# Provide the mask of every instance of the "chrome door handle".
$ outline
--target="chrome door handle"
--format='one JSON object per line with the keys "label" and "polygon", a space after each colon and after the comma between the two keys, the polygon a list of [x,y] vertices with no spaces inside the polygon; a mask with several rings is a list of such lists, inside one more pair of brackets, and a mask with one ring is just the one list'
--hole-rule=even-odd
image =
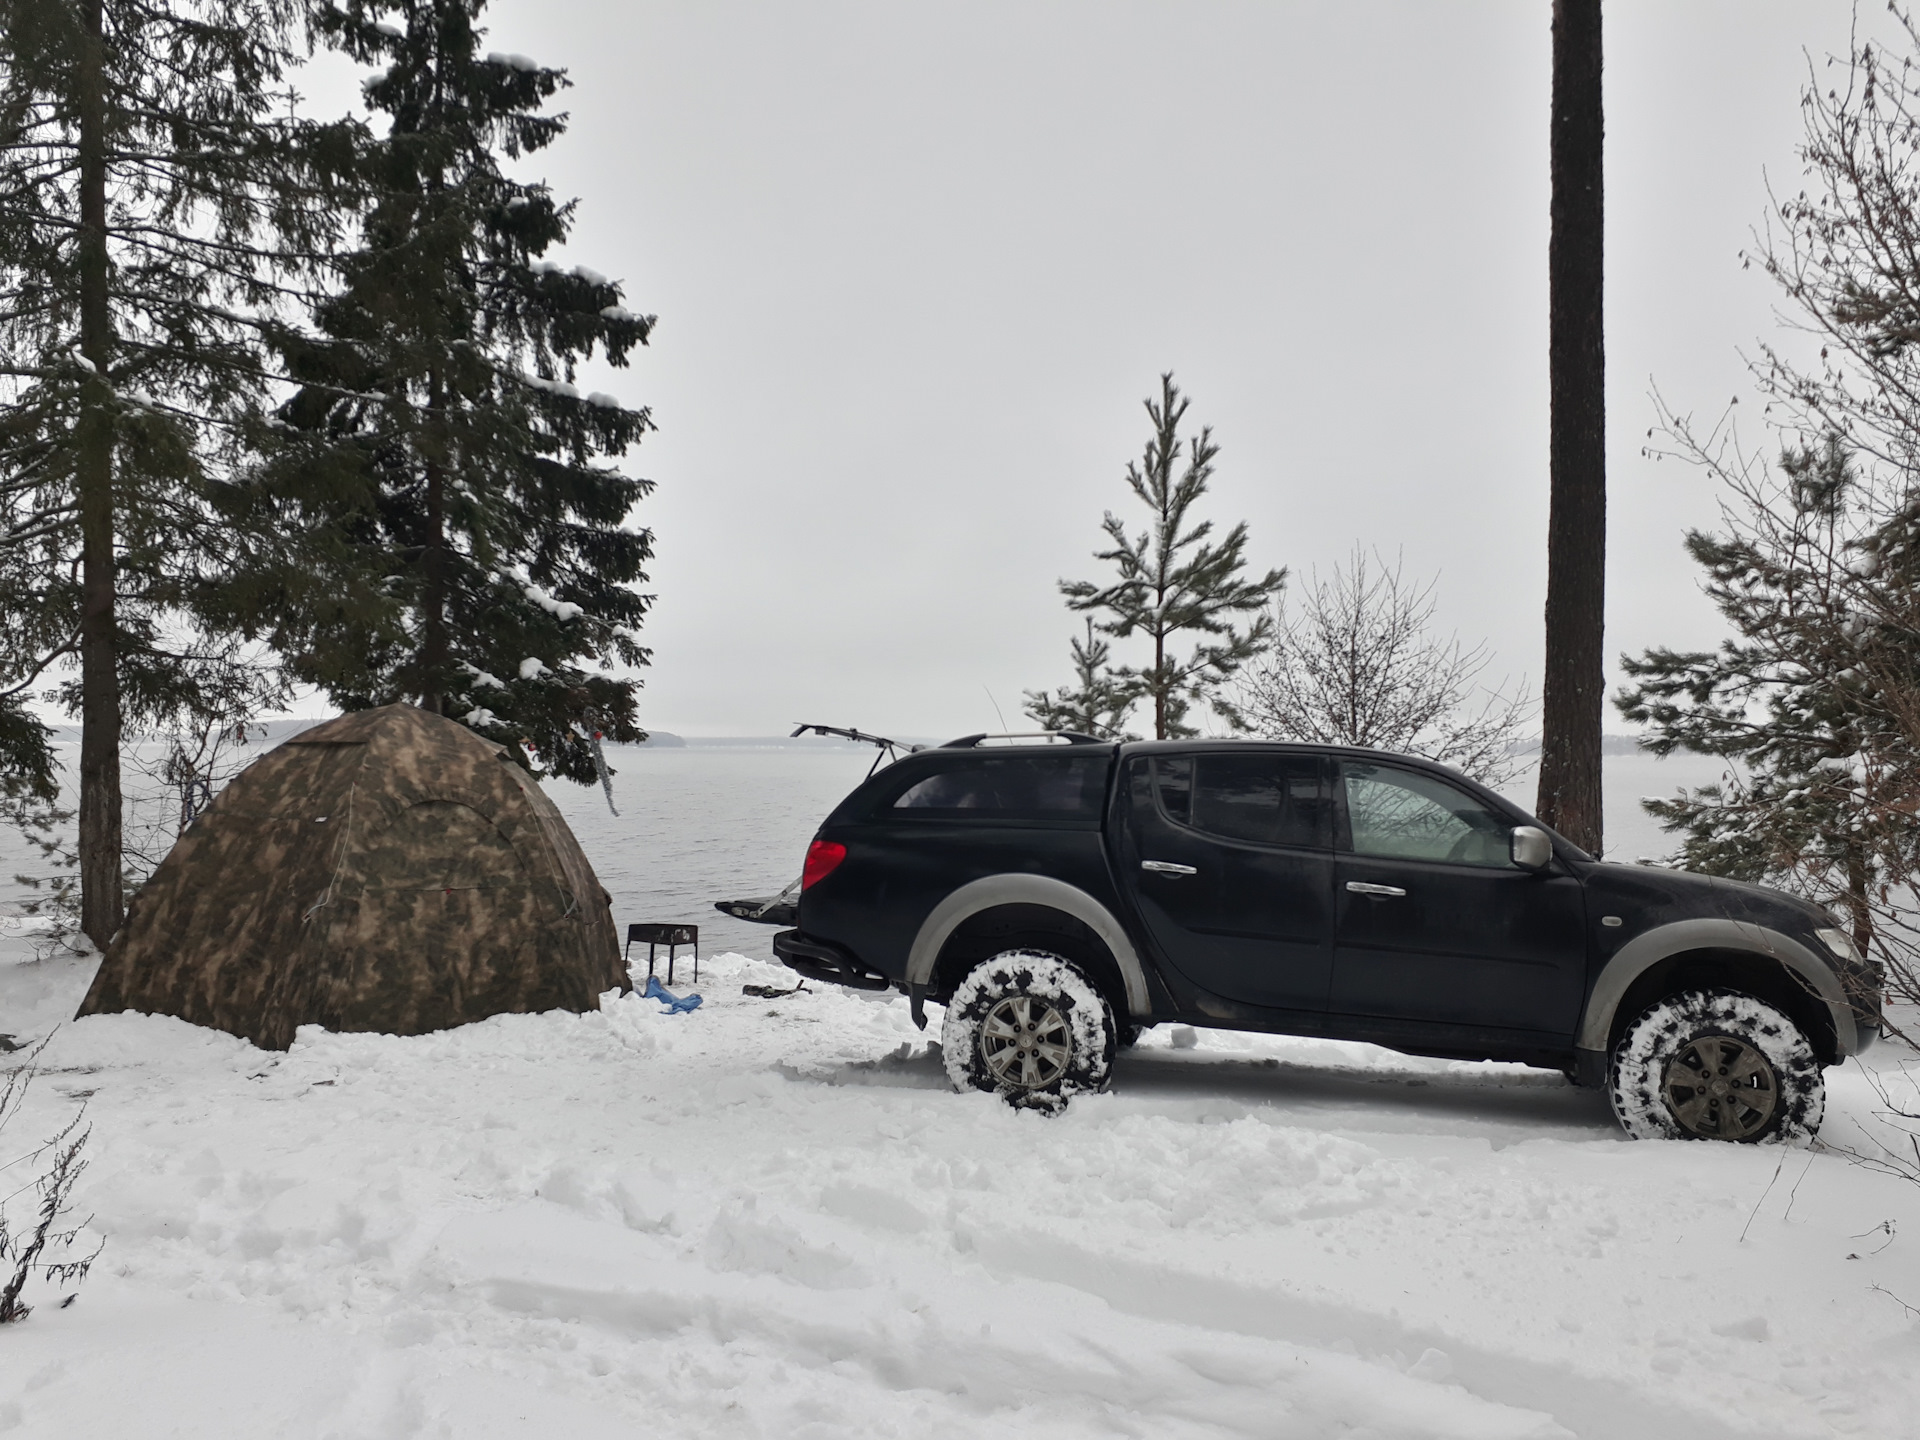
{"label": "chrome door handle", "polygon": [[1348,892],[1365,895],[1388,897],[1403,897],[1408,893],[1403,888],[1392,886],[1350,881],[1345,887]]}
{"label": "chrome door handle", "polygon": [[1146,871],[1177,876],[1189,876],[1198,874],[1196,867],[1170,862],[1155,860],[1143,860],[1140,868]]}

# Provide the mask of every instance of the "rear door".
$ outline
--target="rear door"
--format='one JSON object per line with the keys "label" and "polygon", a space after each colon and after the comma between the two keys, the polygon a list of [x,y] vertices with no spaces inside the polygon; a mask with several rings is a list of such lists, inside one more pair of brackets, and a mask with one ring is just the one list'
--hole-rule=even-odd
{"label": "rear door", "polygon": [[1168,961],[1196,984],[1220,996],[1243,1003],[1320,1014],[1325,1009],[1332,959],[1332,802],[1330,762],[1314,754],[1238,747],[1233,751],[1140,757],[1129,768],[1127,800],[1132,854],[1122,854],[1144,923]]}
{"label": "rear door", "polygon": [[1511,823],[1462,789],[1422,770],[1345,759],[1339,763],[1346,836],[1335,867],[1337,927],[1330,1009],[1336,1014],[1454,1027],[1467,1026],[1571,1035],[1583,992],[1586,965],[1584,903],[1580,882],[1569,874],[1524,871],[1510,862]]}

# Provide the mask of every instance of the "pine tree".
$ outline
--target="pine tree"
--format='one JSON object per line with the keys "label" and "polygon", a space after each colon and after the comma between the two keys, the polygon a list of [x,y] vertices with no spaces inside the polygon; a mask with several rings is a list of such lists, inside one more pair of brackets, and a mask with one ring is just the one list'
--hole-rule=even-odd
{"label": "pine tree", "polygon": [[1052,691],[1025,691],[1025,714],[1045,729],[1089,735],[1102,739],[1133,739],[1123,731],[1128,717],[1140,694],[1137,682],[1119,675],[1110,666],[1110,644],[1096,635],[1091,617],[1086,622],[1086,641],[1075,638],[1069,643],[1075,682]]}
{"label": "pine tree", "polygon": [[1920,354],[1913,317],[1920,279],[1920,197],[1912,181],[1920,156],[1920,32],[1902,15],[1904,57],[1858,40],[1845,77],[1804,91],[1803,185],[1776,202],[1757,257],[1793,307],[1795,328],[1819,337],[1818,360],[1809,366],[1764,344],[1751,372],[1782,450],[1775,466],[1743,450],[1730,417],[1704,436],[1663,406],[1661,450],[1700,465],[1726,489],[1722,533],[1689,535],[1688,546],[1734,636],[1712,653],[1655,649],[1626,664],[1633,684],[1619,700],[1628,715],[1649,724],[1656,751],[1682,747],[1728,758],[1725,780],[1647,807],[1682,837],[1682,859],[1695,868],[1780,885],[1827,904],[1847,918],[1857,944],[1887,963],[1892,993],[1920,1002],[1920,958],[1912,910],[1920,885],[1920,665],[1920,491],[1914,460],[1920,456]]}
{"label": "pine tree", "polygon": [[1650,727],[1646,747],[1663,756],[1679,748],[1731,761],[1723,781],[1642,805],[1682,838],[1681,857],[1689,869],[1782,886],[1845,911],[1858,947],[1867,951],[1896,891],[1903,891],[1917,874],[1912,815],[1920,804],[1920,751],[1908,717],[1920,708],[1920,678],[1911,662],[1920,633],[1920,506],[1886,507],[1836,436],[1814,446],[1790,446],[1782,453],[1777,480],[1755,465],[1731,470],[1727,534],[1690,532],[1686,548],[1707,573],[1706,591],[1736,633],[1713,652],[1681,652],[1658,647],[1624,662],[1633,683],[1616,701],[1627,717]]}
{"label": "pine tree", "polygon": [[203,711],[231,692],[238,658],[231,644],[192,625],[196,587],[226,542],[209,502],[235,412],[263,383],[260,322],[328,245],[342,210],[329,162],[352,129],[287,120],[292,0],[0,0],[0,431],[0,621],[11,642],[0,660],[0,737],[9,771],[44,792],[51,778],[45,732],[22,707],[51,676],[78,671],[57,693],[82,720],[78,815],[82,929],[103,946],[118,927],[123,909],[120,750],[123,727]]}
{"label": "pine tree", "polygon": [[346,710],[407,700],[537,754],[551,770],[586,784],[595,778],[595,738],[644,739],[635,719],[636,679],[604,672],[647,662],[636,632],[651,599],[633,589],[650,554],[650,534],[625,522],[651,484],[606,466],[650,429],[649,412],[575,389],[576,366],[596,353],[621,366],[655,323],[623,308],[617,282],[545,257],[566,239],[572,211],[542,184],[507,177],[501,163],[539,151],[561,135],[565,117],[544,112],[566,77],[525,57],[481,52],[480,0],[337,0],[315,12],[319,31],[357,62],[385,65],[364,83],[367,102],[387,123],[360,160],[373,195],[359,248],[342,262],[340,289],[315,310],[311,331],[282,337],[290,372],[302,387],[260,425],[268,461],[232,501],[252,532],[278,532],[281,544],[251,556],[228,596],[233,623],[255,623],[300,680],[320,686]]}
{"label": "pine tree", "polygon": [[[1189,522],[1189,511],[1206,492],[1218,452],[1208,426],[1183,447],[1178,430],[1189,406],[1168,373],[1162,376],[1160,399],[1143,402],[1154,428],[1140,461],[1129,463],[1126,479],[1131,492],[1153,513],[1147,528],[1130,539],[1124,521],[1108,511],[1102,525],[1113,546],[1095,556],[1118,567],[1119,580],[1103,587],[1090,582],[1059,582],[1071,610],[1104,615],[1096,628],[1117,639],[1139,634],[1152,644],[1152,662],[1143,668],[1120,668],[1116,677],[1137,684],[1139,695],[1153,705],[1155,739],[1180,738],[1199,733],[1185,722],[1193,704],[1210,704],[1235,728],[1241,723],[1220,688],[1271,639],[1272,619],[1266,607],[1285,582],[1286,570],[1275,570],[1258,579],[1243,578],[1248,525],[1239,521],[1218,544],[1208,543],[1212,521]],[[1195,636],[1192,648],[1183,651],[1176,643],[1183,636]],[[1235,621],[1250,614],[1252,621],[1243,631]]]}

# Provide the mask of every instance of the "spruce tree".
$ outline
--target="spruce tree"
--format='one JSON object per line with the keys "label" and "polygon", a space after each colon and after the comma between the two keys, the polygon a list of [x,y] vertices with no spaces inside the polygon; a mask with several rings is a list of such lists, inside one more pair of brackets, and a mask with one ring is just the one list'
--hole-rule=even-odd
{"label": "spruce tree", "polygon": [[1069,642],[1074,681],[1053,691],[1025,691],[1025,714],[1045,729],[1089,735],[1102,739],[1134,739],[1124,732],[1125,723],[1140,694],[1137,681],[1118,675],[1111,666],[1110,643],[1096,635],[1091,617],[1086,622],[1086,638]]}
{"label": "spruce tree", "polygon": [[233,691],[234,649],[191,623],[197,586],[226,543],[208,493],[226,463],[235,413],[263,384],[260,324],[328,247],[342,207],[328,162],[352,128],[288,120],[291,0],[0,0],[0,505],[0,622],[10,641],[0,661],[0,739],[11,774],[43,792],[52,778],[44,731],[23,708],[37,686],[66,671],[59,694],[82,721],[78,811],[82,930],[104,946],[123,911],[120,752],[123,727],[205,710]]}
{"label": "spruce tree", "polygon": [[406,700],[534,753],[550,770],[586,784],[595,778],[596,737],[636,740],[635,678],[606,672],[647,662],[636,632],[651,600],[631,587],[643,580],[651,536],[626,522],[651,482],[626,476],[599,459],[621,454],[650,428],[648,412],[575,387],[577,365],[596,353],[621,366],[655,323],[625,309],[617,282],[546,257],[566,240],[572,211],[539,182],[508,177],[501,163],[537,152],[561,136],[565,119],[544,109],[566,77],[525,57],[483,52],[479,0],[337,0],[316,10],[318,30],[354,60],[383,67],[364,83],[367,105],[384,120],[359,162],[372,196],[358,247],[341,261],[339,290],[315,309],[310,329],[281,337],[289,371],[301,387],[259,426],[266,462],[230,499],[246,530],[283,537],[250,557],[227,597],[233,624],[255,624],[300,680],[320,686],[346,710]]}
{"label": "spruce tree", "polygon": [[[1095,557],[1115,564],[1120,576],[1113,583],[1059,582],[1071,610],[1103,616],[1096,628],[1117,639],[1139,634],[1152,645],[1152,661],[1142,668],[1121,667],[1115,676],[1133,684],[1154,709],[1154,739],[1187,737],[1199,733],[1186,722],[1193,704],[1210,704],[1234,728],[1241,722],[1220,688],[1270,641],[1273,623],[1267,607],[1285,582],[1286,570],[1272,570],[1256,580],[1244,577],[1248,525],[1239,521],[1219,543],[1209,543],[1213,522],[1190,520],[1191,509],[1205,495],[1218,452],[1209,426],[1183,445],[1179,431],[1189,405],[1167,373],[1158,398],[1144,401],[1153,429],[1140,460],[1127,466],[1127,486],[1152,514],[1147,528],[1130,537],[1124,521],[1108,511],[1102,525],[1113,546]],[[1238,621],[1253,616],[1243,630]]]}

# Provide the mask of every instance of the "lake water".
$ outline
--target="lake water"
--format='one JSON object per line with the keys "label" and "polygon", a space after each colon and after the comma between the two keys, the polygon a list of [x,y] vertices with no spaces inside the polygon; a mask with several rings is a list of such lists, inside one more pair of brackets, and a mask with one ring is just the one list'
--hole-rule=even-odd
{"label": "lake water", "polygon": [[[820,820],[867,774],[876,752],[867,747],[693,744],[684,748],[614,747],[616,818],[599,790],[555,782],[547,787],[613,898],[619,929],[636,922],[692,923],[699,926],[702,952],[731,949],[766,957],[773,929],[719,914],[713,901],[774,893],[797,876],[807,844]],[[1664,760],[1637,754],[1605,758],[1604,789],[1609,855],[1628,860],[1665,856],[1673,844],[1639,808],[1638,799],[1719,779],[1723,763],[1706,757],[1682,756]],[[0,901],[19,901],[29,896],[11,877],[41,868],[15,832],[0,829]],[[164,825],[165,800],[145,799],[133,803],[130,828]],[[1502,790],[1530,809],[1534,784],[1530,771]],[[60,746],[69,775],[77,763],[77,745]]]}

